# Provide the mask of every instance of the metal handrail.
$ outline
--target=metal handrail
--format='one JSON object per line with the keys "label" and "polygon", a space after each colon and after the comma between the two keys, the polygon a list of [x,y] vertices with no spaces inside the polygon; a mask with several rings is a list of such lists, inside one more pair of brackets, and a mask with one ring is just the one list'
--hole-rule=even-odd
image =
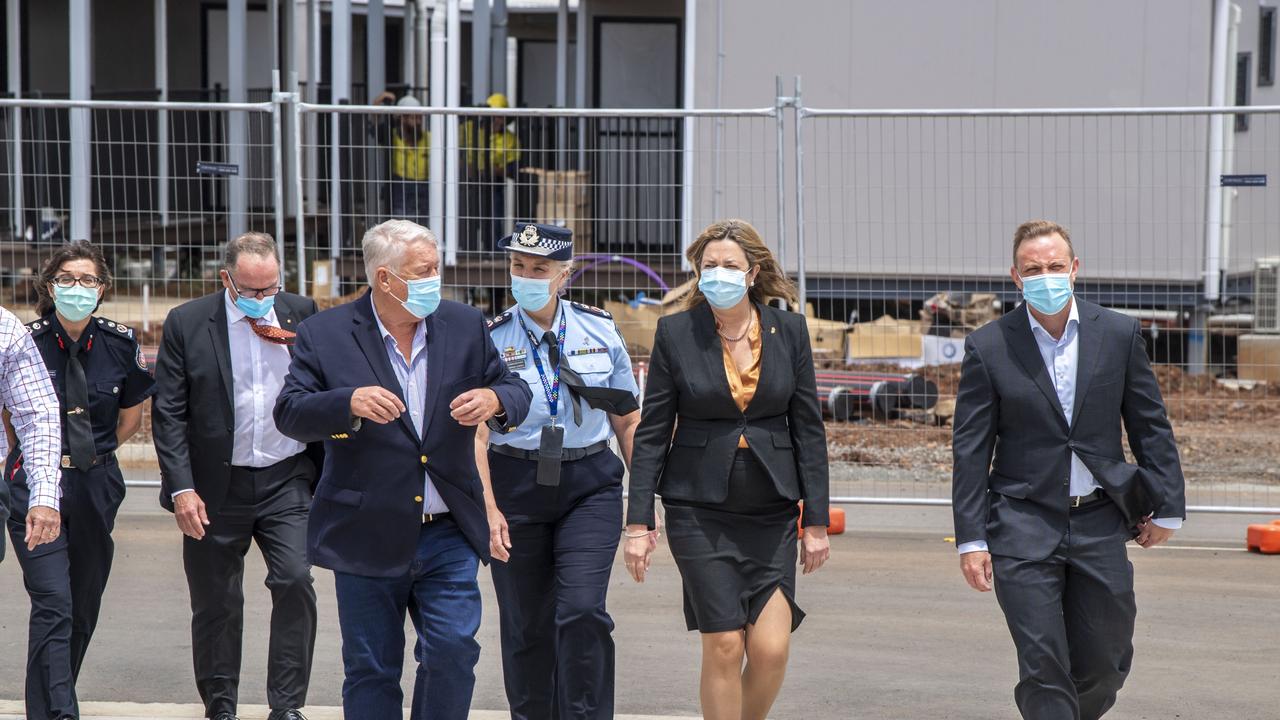
{"label": "metal handrail", "polygon": [[1255,106],[1151,107],[1089,108],[1008,108],[896,109],[840,109],[799,107],[798,111],[800,118],[815,117],[1016,117],[1039,116],[1129,116],[1156,115],[1226,115],[1276,113],[1280,111],[1280,106],[1273,105]]}

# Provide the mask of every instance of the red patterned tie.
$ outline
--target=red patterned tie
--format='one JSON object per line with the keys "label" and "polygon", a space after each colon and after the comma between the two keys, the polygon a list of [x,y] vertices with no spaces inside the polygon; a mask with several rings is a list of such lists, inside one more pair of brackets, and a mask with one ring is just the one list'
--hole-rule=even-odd
{"label": "red patterned tie", "polygon": [[276,327],[267,323],[263,319],[247,318],[249,320],[254,333],[264,340],[274,344],[287,346],[293,344],[296,333]]}

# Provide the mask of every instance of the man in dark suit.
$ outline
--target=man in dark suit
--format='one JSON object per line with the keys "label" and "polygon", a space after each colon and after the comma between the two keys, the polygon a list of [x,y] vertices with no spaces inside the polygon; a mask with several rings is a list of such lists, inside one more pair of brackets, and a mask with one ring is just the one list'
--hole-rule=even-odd
{"label": "man in dark suit", "polygon": [[[963,575],[976,591],[995,590],[1017,650],[1021,674],[1014,696],[1024,718],[1039,720],[1095,720],[1110,708],[1131,667],[1136,606],[1126,544],[1131,537],[1146,549],[1167,541],[1185,517],[1184,481],[1173,435],[1137,320],[1072,297],[1079,264],[1066,229],[1050,221],[1026,222],[1015,231],[1012,276],[1027,305],[968,336],[954,421],[953,512]],[[1137,464],[1126,463],[1122,445],[1122,423]]]}
{"label": "man in dark suit", "polygon": [[250,541],[255,539],[265,558],[273,601],[267,687],[272,720],[300,720],[309,681],[316,626],[316,599],[305,554],[306,524],[317,458],[276,428],[271,412],[288,370],[294,333],[301,321],[317,311],[314,301],[281,291],[279,259],[271,236],[249,232],[227,243],[221,276],[224,290],[186,303],[168,313],[155,372],[158,388],[152,411],[153,435],[162,475],[161,504],[174,513],[184,537],[183,558],[191,597],[193,658],[197,685],[209,719],[234,720],[238,698],[243,620],[243,568]]}
{"label": "man in dark suit", "polygon": [[307,532],[310,562],[334,570],[345,673],[342,702],[347,720],[401,718],[404,614],[409,611],[418,635],[415,653],[418,663],[412,718],[463,719],[468,715],[479,651],[475,636],[480,624],[479,562],[488,560],[490,531],[474,451],[475,427],[483,423],[500,433],[521,423],[532,400],[528,385],[504,366],[479,310],[440,298],[440,259],[436,241],[429,230],[409,221],[392,219],[369,230],[361,243],[370,292],[356,301],[318,314],[301,325],[289,375],[274,411],[281,431],[301,442],[325,441],[326,453]]}

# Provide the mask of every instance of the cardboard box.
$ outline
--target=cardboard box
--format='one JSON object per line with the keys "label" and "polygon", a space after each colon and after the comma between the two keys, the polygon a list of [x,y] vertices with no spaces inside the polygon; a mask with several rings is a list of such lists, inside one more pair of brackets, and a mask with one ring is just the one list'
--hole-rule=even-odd
{"label": "cardboard box", "polygon": [[336,280],[336,263],[333,259],[314,260],[311,271],[311,297],[331,297],[333,288],[333,284]]}
{"label": "cardboard box", "polygon": [[1280,335],[1246,334],[1238,337],[1237,378],[1244,380],[1253,380],[1271,383],[1280,383]]}
{"label": "cardboard box", "polygon": [[684,299],[687,293],[694,285],[694,280],[689,280],[665,294],[658,303],[647,303],[634,306],[628,303],[609,301],[605,302],[604,309],[612,315],[631,355],[635,357],[646,357],[651,353],[658,320],[661,316],[675,313],[685,309]]}
{"label": "cardboard box", "polygon": [[846,357],[852,360],[871,358],[905,358],[920,359],[924,350],[918,322],[895,319],[888,316],[883,316],[875,321],[854,324],[852,330],[848,335],[848,350]]}
{"label": "cardboard box", "polygon": [[591,177],[588,171],[570,170],[560,171],[537,168],[525,168],[520,171],[538,178],[538,197],[535,213],[538,222],[569,228],[574,234],[575,254],[587,254],[593,252],[594,245],[591,241],[592,195]]}

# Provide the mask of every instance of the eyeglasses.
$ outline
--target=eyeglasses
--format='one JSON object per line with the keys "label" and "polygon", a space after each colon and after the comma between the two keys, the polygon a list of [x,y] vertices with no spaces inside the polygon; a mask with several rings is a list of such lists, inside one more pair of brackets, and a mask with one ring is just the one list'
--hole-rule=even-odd
{"label": "eyeglasses", "polygon": [[78,284],[87,289],[97,289],[103,286],[105,283],[103,279],[93,275],[83,275],[78,278],[68,275],[61,275],[52,279],[52,283],[59,288],[68,289]]}
{"label": "eyeglasses", "polygon": [[231,282],[232,288],[239,296],[245,299],[255,299],[275,296],[283,289],[281,285],[277,284],[266,288],[248,288],[240,289],[233,277],[228,271],[227,276]]}

